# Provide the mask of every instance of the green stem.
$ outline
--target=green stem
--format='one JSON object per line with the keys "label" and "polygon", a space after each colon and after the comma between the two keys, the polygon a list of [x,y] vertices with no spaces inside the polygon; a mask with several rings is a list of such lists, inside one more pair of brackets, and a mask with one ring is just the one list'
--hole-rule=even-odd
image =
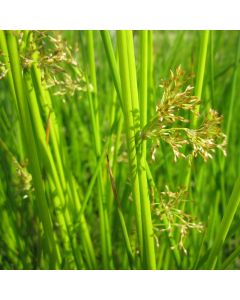
{"label": "green stem", "polygon": [[240,176],[236,181],[233,190],[228,204],[221,223],[215,240],[212,248],[210,252],[208,260],[206,264],[207,269],[214,269],[220,252],[230,227],[233,221],[233,219],[238,208],[240,203]]}
{"label": "green stem", "polygon": [[239,62],[240,56],[240,32],[238,35],[237,45],[237,49],[235,59],[235,66],[233,74],[232,85],[230,97],[230,103],[228,115],[227,119],[226,134],[229,138],[231,126],[233,118],[234,110],[234,106],[236,98],[236,93],[238,81]]}
{"label": "green stem", "polygon": [[[204,30],[206,31],[201,32],[201,36],[200,49],[199,56],[197,73],[195,91],[195,95],[200,99],[201,99],[203,86],[204,76],[206,63],[207,55],[208,44],[209,36],[209,30]],[[196,108],[195,114],[193,120],[193,125],[196,129],[198,119],[197,115],[199,112],[200,107],[199,104]]]}
{"label": "green stem", "polygon": [[115,57],[113,48],[109,31],[103,30],[101,31],[100,31],[107,57],[113,78],[114,83],[118,96],[120,100],[121,105],[122,105],[121,98],[121,84],[118,69],[116,59]]}
{"label": "green stem", "polygon": [[128,153],[130,172],[132,192],[135,205],[135,211],[136,223],[138,239],[138,245],[140,252],[141,256],[143,252],[143,240],[142,225],[141,208],[140,197],[139,184],[139,180],[137,172],[137,160],[135,143],[135,139],[134,124],[132,112],[131,94],[129,80],[128,59],[127,46],[126,35],[125,31],[117,31],[117,42],[119,54],[119,65],[121,82],[122,90],[122,99],[123,109],[125,121],[125,126],[127,139]]}
{"label": "green stem", "polygon": [[[134,160],[134,166],[130,166],[133,172],[135,166],[137,175],[134,174],[138,180],[140,195],[140,199],[136,200],[139,202],[141,209],[143,244],[143,250],[142,254],[143,262],[143,267],[149,269],[156,269],[156,264],[153,231],[152,225],[150,204],[147,180],[145,164],[146,152],[143,147],[136,149],[135,141],[135,137],[140,128],[139,118],[141,121],[139,102],[138,97],[138,93],[135,61],[133,39],[132,31],[120,31],[117,36],[118,40],[120,64],[120,70],[122,82],[122,89],[125,86],[128,91],[127,97],[123,101],[123,102],[129,99],[126,104],[125,114],[127,119],[129,120],[131,130],[133,151],[130,151],[129,156],[133,154],[137,156]],[[144,81],[142,90],[146,96],[147,94],[147,82]],[[146,99],[141,94],[142,100],[141,104],[144,103],[146,109]],[[145,111],[142,120],[145,123],[147,117],[146,113]],[[143,74],[142,77],[146,79],[148,74]],[[120,49],[121,47],[125,49],[121,51],[121,59],[120,56]],[[145,73],[148,69],[144,66],[143,69]],[[127,85],[125,79],[128,77],[129,81]],[[144,61],[148,60],[146,55]],[[125,80],[122,79],[124,75]],[[124,94],[123,90],[121,94]],[[147,51],[145,47],[145,51]]]}
{"label": "green stem", "polygon": [[[94,135],[95,151],[98,160],[101,155],[101,143],[99,121],[99,115],[97,91],[97,86],[95,64],[94,50],[93,39],[93,31],[86,31],[87,43],[87,53],[89,72],[89,77],[90,81],[93,86],[93,94],[88,90],[89,101],[90,107],[93,130]],[[112,252],[111,239],[108,216],[106,200],[104,196],[104,188],[102,174],[102,168],[100,168],[97,181],[98,183],[98,200],[100,219],[101,236],[102,244],[102,248],[103,264],[105,269],[113,269],[113,263]]]}
{"label": "green stem", "polygon": [[23,80],[22,75],[20,64],[20,60],[18,52],[18,48],[16,38],[13,33],[8,31],[6,33],[6,37],[8,49],[10,64],[13,77],[14,86],[17,102],[19,113],[21,123],[24,130],[24,136],[25,148],[28,154],[30,164],[30,168],[32,173],[34,186],[36,191],[36,196],[40,218],[43,224],[45,235],[46,233],[47,243],[51,257],[50,264],[52,268],[58,266],[59,260],[55,243],[53,230],[52,223],[44,191],[43,181],[42,179],[38,154],[32,126],[31,119],[26,96],[24,92]]}

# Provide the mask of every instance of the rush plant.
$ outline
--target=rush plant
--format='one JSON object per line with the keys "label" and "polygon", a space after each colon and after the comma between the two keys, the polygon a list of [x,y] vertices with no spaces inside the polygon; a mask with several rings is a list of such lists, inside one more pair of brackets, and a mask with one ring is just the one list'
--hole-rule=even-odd
{"label": "rush plant", "polygon": [[238,269],[240,248],[239,213],[239,138],[239,104],[237,100],[239,72],[240,36],[238,32],[208,31],[141,31],[123,30],[115,31],[0,31],[0,232],[0,269],[146,269],[150,270],[171,269]]}

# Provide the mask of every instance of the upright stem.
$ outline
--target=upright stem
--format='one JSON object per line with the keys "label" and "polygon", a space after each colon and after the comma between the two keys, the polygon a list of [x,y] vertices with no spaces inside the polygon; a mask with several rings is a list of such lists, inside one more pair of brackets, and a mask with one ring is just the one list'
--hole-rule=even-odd
{"label": "upright stem", "polygon": [[26,96],[24,92],[24,88],[19,56],[17,43],[16,38],[12,32],[7,32],[6,35],[7,44],[8,48],[9,58],[13,79],[14,86],[20,118],[24,132],[24,136],[25,148],[27,152],[30,164],[31,171],[32,173],[34,186],[36,191],[36,196],[39,213],[40,218],[43,224],[44,230],[47,240],[47,244],[49,248],[49,252],[51,257],[50,262],[51,267],[56,267],[59,262],[53,230],[52,223],[44,190],[43,182],[41,174],[40,165],[34,134],[31,122],[31,118],[28,105]]}
{"label": "upright stem", "polygon": [[148,102],[149,104],[147,113],[149,117],[153,115],[155,111],[155,101],[154,97],[153,80],[153,67],[154,63],[153,46],[154,41],[153,38],[153,31],[148,30],[148,48],[147,53],[148,59],[147,66],[148,72],[147,70],[148,93]]}
{"label": "upright stem", "polygon": [[121,98],[121,90],[119,72],[118,73],[117,63],[115,58],[114,51],[112,45],[111,38],[109,32],[110,31],[103,30],[101,31],[101,35],[103,42],[104,46],[107,56],[107,57],[113,78],[115,88],[118,96],[120,100],[120,104],[122,105]]}
{"label": "upright stem", "polygon": [[221,249],[228,233],[234,217],[236,213],[240,203],[240,177],[238,177],[236,181],[230,198],[223,217],[215,240],[212,247],[206,264],[206,268],[209,269],[214,269]]}
{"label": "upright stem", "polygon": [[[203,84],[205,69],[207,55],[207,51],[209,36],[209,31],[207,30],[202,32],[201,33],[200,51],[199,54],[198,67],[196,79],[196,83],[195,94],[197,97],[201,99],[202,93]],[[188,166],[185,179],[185,184],[188,189],[190,181],[191,175],[191,166]],[[199,108],[199,104],[196,108],[194,117],[193,118],[193,128],[196,128],[198,119],[198,115],[200,107]]]}
{"label": "upright stem", "polygon": [[[156,267],[154,243],[151,216],[150,204],[145,164],[145,159],[146,153],[142,147],[137,148],[135,142],[135,135],[140,129],[140,124],[139,119],[146,123],[146,111],[141,118],[138,97],[135,60],[134,53],[133,36],[131,31],[117,31],[117,40],[119,52],[120,74],[122,85],[122,99],[124,110],[128,144],[129,162],[131,173],[133,192],[132,190],[135,203],[139,243],[142,247],[142,253],[143,267],[149,269],[155,269]],[[146,96],[147,91],[147,85],[144,81],[142,90]],[[145,103],[141,108],[146,108],[146,97],[141,103],[141,104]],[[142,77],[146,78],[146,74],[144,73]],[[148,68],[143,68],[145,73]]]}
{"label": "upright stem", "polygon": [[128,56],[127,50],[126,31],[117,31],[117,41],[119,53],[119,65],[122,89],[122,99],[123,109],[125,120],[125,126],[127,138],[128,154],[130,171],[132,192],[135,205],[135,209],[136,223],[138,238],[138,243],[141,256],[143,249],[142,223],[141,210],[140,196],[139,185],[139,180],[137,172],[137,160],[135,142],[135,138],[134,125],[132,111],[131,94],[129,81]]}
{"label": "upright stem", "polygon": [[[97,86],[95,64],[94,50],[93,39],[93,31],[87,31],[87,55],[89,71],[89,75],[90,81],[93,86],[93,93],[89,92],[88,91],[92,123],[94,136],[95,150],[97,158],[98,160],[101,155],[101,143],[99,121],[99,115],[97,91]],[[102,174],[102,168],[100,168],[97,181],[98,191],[98,202],[100,218],[101,243],[102,247],[103,265],[105,269],[109,269],[113,268],[112,254],[111,239],[107,209],[106,199],[104,197],[104,190]]]}
{"label": "upright stem", "polygon": [[141,127],[145,126],[147,122],[147,113],[148,83],[148,31],[144,30],[145,31],[140,31],[140,97],[139,101],[140,107],[140,117]]}
{"label": "upright stem", "polygon": [[237,49],[235,57],[235,66],[233,74],[232,84],[230,100],[230,104],[228,116],[227,121],[226,134],[228,138],[230,131],[232,121],[234,104],[235,98],[236,98],[237,82],[239,67],[240,49],[240,33],[238,33],[237,45]]}
{"label": "upright stem", "polygon": [[[206,61],[207,56],[207,52],[209,36],[209,30],[204,30],[206,31],[201,32],[201,39],[199,56],[197,74],[196,81],[195,94],[200,100],[202,95],[202,90],[204,77]],[[199,104],[196,108],[196,113],[193,120],[193,126],[196,127],[197,123],[197,113],[199,113]]]}
{"label": "upright stem", "polygon": [[[147,179],[146,166],[146,141],[142,141],[141,150],[139,160],[140,187],[141,194],[142,200],[141,199],[142,208],[143,228],[144,234],[144,238],[146,249],[146,264],[148,268],[155,269],[156,265],[155,251],[154,246],[153,231],[150,202]],[[148,58],[149,60],[148,51],[148,31],[140,31],[140,91],[139,95],[140,119],[141,129],[147,124],[148,98]]]}

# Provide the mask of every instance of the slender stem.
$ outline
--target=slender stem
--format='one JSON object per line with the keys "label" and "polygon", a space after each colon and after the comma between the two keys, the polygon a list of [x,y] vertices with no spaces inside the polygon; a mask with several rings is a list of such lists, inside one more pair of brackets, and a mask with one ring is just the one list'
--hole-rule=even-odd
{"label": "slender stem", "polygon": [[111,72],[113,76],[113,79],[114,83],[118,96],[120,100],[121,105],[122,105],[121,98],[121,90],[119,72],[118,73],[117,63],[115,58],[114,51],[112,45],[111,38],[109,32],[110,31],[102,30],[101,33],[101,35],[106,53],[110,68],[111,68]]}
{"label": "slender stem", "polygon": [[214,269],[220,252],[221,247],[222,247],[225,240],[228,232],[233,220],[235,214],[239,206],[240,202],[240,176],[236,181],[233,190],[228,204],[225,212],[215,240],[211,250],[209,256],[208,260],[206,264],[207,269]]}
{"label": "slender stem", "polygon": [[134,124],[132,112],[131,94],[129,81],[128,60],[127,46],[126,33],[125,31],[117,31],[117,42],[119,54],[119,65],[122,89],[122,99],[123,109],[125,120],[125,126],[127,138],[128,154],[130,171],[132,192],[135,205],[135,211],[136,223],[138,238],[138,244],[140,252],[140,255],[142,255],[143,251],[142,221],[141,212],[140,193],[139,188],[139,180],[137,172],[137,160],[135,143],[135,139]]}
{"label": "slender stem", "polygon": [[[146,141],[142,141],[141,150],[139,162],[140,186],[141,195],[142,199],[142,203],[143,229],[145,233],[146,259],[147,267],[152,269],[156,269],[156,262],[154,244],[153,231],[151,213],[150,200],[149,196],[147,179],[146,166]],[[140,111],[140,123],[142,128],[147,124],[148,98],[148,35],[148,31],[141,31],[140,34],[140,91],[139,95],[140,99],[139,103]],[[130,44],[133,45],[133,43]]]}
{"label": "slender stem", "polygon": [[[99,121],[99,115],[97,91],[96,73],[95,66],[94,48],[93,41],[93,32],[88,30],[86,35],[87,39],[87,52],[89,71],[89,77],[91,82],[93,86],[93,94],[89,91],[88,91],[90,107],[91,115],[94,137],[95,149],[98,160],[101,155],[101,143]],[[106,200],[104,196],[104,189],[102,175],[102,168],[100,168],[97,181],[98,183],[98,194],[101,232],[102,246],[103,264],[105,269],[113,268],[112,252],[111,239],[108,216]]]}
{"label": "slender stem", "polygon": [[33,178],[34,185],[36,190],[36,195],[40,218],[43,223],[44,230],[47,238],[47,244],[49,248],[49,252],[51,256],[51,266],[55,268],[58,264],[59,259],[57,253],[53,230],[52,223],[44,191],[43,181],[41,175],[39,158],[37,153],[36,142],[34,137],[28,105],[26,97],[24,91],[23,81],[20,64],[20,60],[18,52],[18,48],[16,38],[12,32],[6,32],[6,37],[8,48],[9,57],[12,74],[19,112],[21,122],[24,130],[25,148],[27,151]]}
{"label": "slender stem", "polygon": [[229,136],[232,122],[234,110],[234,103],[236,99],[236,94],[238,79],[239,64],[240,54],[240,33],[238,33],[237,45],[237,49],[235,59],[235,67],[233,73],[232,85],[230,97],[230,103],[228,115],[227,119],[226,134],[228,138]]}
{"label": "slender stem", "polygon": [[[122,89],[124,85],[128,90],[128,99],[127,108],[128,112],[127,118],[129,118],[131,123],[133,138],[132,146],[134,149],[134,153],[137,157],[137,161],[135,161],[136,171],[138,180],[140,195],[140,201],[141,211],[143,241],[143,250],[142,254],[143,262],[143,267],[149,269],[155,269],[156,265],[154,243],[150,204],[147,180],[145,164],[146,153],[143,148],[136,149],[135,140],[135,136],[140,128],[140,120],[141,120],[139,104],[135,60],[134,53],[133,36],[131,31],[120,31],[117,36],[119,41],[119,50],[120,66],[121,78],[123,81],[123,76],[130,79],[127,87],[126,82],[122,81]],[[147,92],[147,83],[144,82],[143,89],[145,96]],[[146,122],[146,111],[143,116],[142,120]],[[120,59],[120,47],[124,48],[125,52],[122,51]],[[148,68],[144,68],[144,72],[146,72]],[[125,66],[121,68],[121,63]],[[142,103],[146,102],[146,97]],[[143,60],[147,60],[145,56]],[[144,78],[148,77],[144,74]],[[123,102],[127,100],[124,98]],[[123,72],[124,69],[125,75]]]}
{"label": "slender stem", "polygon": [[[207,55],[207,51],[209,36],[209,31],[207,30],[201,32],[200,52],[199,51],[198,67],[196,81],[195,95],[200,99],[201,99],[202,94],[203,84],[205,69]],[[191,166],[188,166],[185,179],[185,185],[188,189],[190,183],[191,175]],[[193,119],[193,128],[196,128],[198,119],[199,109],[200,109],[199,104],[196,108],[195,113]]]}
{"label": "slender stem", "polygon": [[239,258],[240,252],[240,245],[237,246],[237,247],[231,254],[223,263],[222,265],[222,269],[226,269],[229,268],[229,267],[238,256]]}
{"label": "slender stem", "polygon": [[[201,100],[202,92],[204,78],[205,68],[207,56],[208,43],[209,39],[209,30],[204,30],[206,31],[201,32],[201,36],[200,49],[199,56],[197,73],[195,91],[195,95]],[[195,114],[193,120],[193,126],[196,127],[197,123],[197,115],[199,112],[200,106],[199,108],[199,104],[196,108]]]}

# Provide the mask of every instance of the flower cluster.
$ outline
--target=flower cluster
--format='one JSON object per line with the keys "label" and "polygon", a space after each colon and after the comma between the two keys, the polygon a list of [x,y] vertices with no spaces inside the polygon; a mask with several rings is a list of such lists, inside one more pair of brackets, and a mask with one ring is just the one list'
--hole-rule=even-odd
{"label": "flower cluster", "polygon": [[166,186],[166,191],[160,193],[160,198],[158,203],[152,203],[154,227],[155,232],[160,233],[165,231],[168,232],[169,236],[172,236],[174,230],[178,230],[179,234],[179,238],[178,245],[180,249],[184,251],[185,254],[187,254],[187,250],[184,246],[184,241],[187,236],[191,230],[196,230],[200,233],[203,229],[203,226],[201,222],[196,222],[192,216],[184,212],[182,208],[183,202],[188,201],[186,200],[187,192],[183,189],[179,189],[176,193],[169,190],[168,186]]}
{"label": "flower cluster", "polygon": [[[73,54],[73,49],[69,46],[60,33],[56,32],[51,33],[43,31],[31,31],[32,38],[30,44],[27,48],[27,50],[22,57],[22,61],[24,68],[29,68],[35,62],[36,62],[41,71],[42,81],[45,84],[46,88],[52,88],[55,95],[64,95],[68,94],[72,96],[77,92],[87,90],[87,84],[84,76]],[[34,57],[33,53],[38,53]]]}
{"label": "flower cluster", "polygon": [[199,155],[206,161],[210,158],[217,148],[221,150],[226,156],[226,138],[221,129],[222,116],[219,116],[217,112],[211,109],[207,114],[205,118],[202,122],[199,128],[189,128],[185,125],[190,122],[190,118],[186,111],[188,111],[195,115],[199,120],[199,116],[196,113],[196,109],[200,102],[199,98],[192,95],[194,87],[188,84],[190,77],[186,77],[180,66],[178,67],[175,73],[171,71],[170,78],[169,80],[165,80],[161,85],[163,92],[162,98],[160,102],[156,107],[156,114],[142,130],[137,137],[137,142],[149,139],[153,141],[152,154],[152,158],[154,161],[156,149],[159,145],[161,140],[166,142],[172,149],[175,161],[180,157],[186,158],[189,157],[195,157]]}

